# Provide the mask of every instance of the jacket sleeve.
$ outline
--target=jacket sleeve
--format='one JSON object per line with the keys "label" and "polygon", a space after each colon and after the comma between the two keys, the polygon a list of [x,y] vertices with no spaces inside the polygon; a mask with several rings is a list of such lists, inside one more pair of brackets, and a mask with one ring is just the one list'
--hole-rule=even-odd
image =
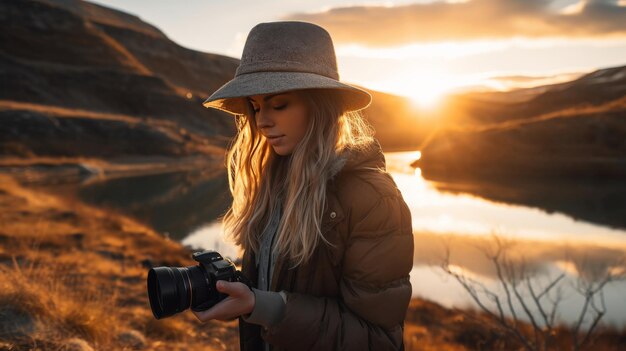
{"label": "jacket sleeve", "polygon": [[346,244],[340,284],[340,292],[338,297],[322,297],[288,292],[284,318],[278,323],[266,330],[264,337],[269,343],[282,349],[293,350],[397,350],[402,348],[403,323],[411,295],[411,286],[409,278],[413,257],[413,238],[410,212],[400,194],[380,197],[373,205],[356,216]]}

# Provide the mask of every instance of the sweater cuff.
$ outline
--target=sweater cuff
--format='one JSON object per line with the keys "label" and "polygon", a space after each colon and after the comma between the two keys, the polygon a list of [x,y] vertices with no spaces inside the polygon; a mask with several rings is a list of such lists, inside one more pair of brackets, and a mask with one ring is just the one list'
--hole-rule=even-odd
{"label": "sweater cuff", "polygon": [[246,322],[260,325],[267,328],[280,322],[284,316],[286,301],[286,296],[284,292],[265,291],[252,288],[252,290],[255,296],[255,305],[253,311],[248,315],[241,316]]}

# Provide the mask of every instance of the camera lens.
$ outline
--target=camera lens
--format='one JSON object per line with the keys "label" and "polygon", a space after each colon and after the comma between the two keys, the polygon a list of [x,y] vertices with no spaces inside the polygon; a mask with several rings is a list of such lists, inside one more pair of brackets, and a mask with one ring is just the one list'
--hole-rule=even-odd
{"label": "camera lens", "polygon": [[215,299],[216,291],[210,288],[214,284],[198,265],[190,267],[158,267],[150,269],[148,276],[148,291],[149,299],[152,311],[156,319],[164,318],[183,311],[188,308],[194,308],[204,303],[210,299]]}
{"label": "camera lens", "polygon": [[196,307],[203,304],[209,300],[212,300],[216,298],[215,282],[212,280],[210,275],[206,274],[204,270],[198,266],[194,266],[187,269],[187,273],[192,286],[190,306],[192,310]]}
{"label": "camera lens", "polygon": [[167,317],[180,312],[189,307],[189,297],[190,285],[189,280],[183,274],[179,268],[161,267],[157,267],[150,270],[148,274],[148,291],[151,308],[156,319]]}
{"label": "camera lens", "polygon": [[200,265],[187,267],[155,267],[150,269],[148,273],[147,286],[150,305],[155,318],[159,319],[171,316],[190,308],[194,311],[202,311],[210,308],[228,296],[217,291],[215,284],[217,280],[238,281],[238,273],[233,263],[229,259],[224,260],[219,253],[211,250],[193,253],[194,260]]}

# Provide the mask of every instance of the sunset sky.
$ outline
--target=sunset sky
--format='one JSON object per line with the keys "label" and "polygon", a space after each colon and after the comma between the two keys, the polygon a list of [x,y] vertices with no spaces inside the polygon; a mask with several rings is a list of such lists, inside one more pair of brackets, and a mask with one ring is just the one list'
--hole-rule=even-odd
{"label": "sunset sky", "polygon": [[295,1],[187,0],[183,2],[164,0],[99,0],[94,2],[131,13],[158,27],[171,39],[184,47],[240,58],[247,33],[256,23],[283,20],[300,20],[318,23],[329,31],[335,43],[341,80],[374,89],[411,97],[420,105],[434,104],[443,94],[457,89],[482,88],[506,90],[511,88],[546,84],[572,79],[585,72],[626,64],[626,0],[525,0],[373,1],[343,0]]}

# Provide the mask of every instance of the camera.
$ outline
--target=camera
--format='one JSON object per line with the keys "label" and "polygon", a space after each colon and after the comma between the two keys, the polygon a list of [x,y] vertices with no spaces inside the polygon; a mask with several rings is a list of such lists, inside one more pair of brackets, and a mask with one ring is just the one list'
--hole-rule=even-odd
{"label": "camera", "polygon": [[171,316],[190,308],[194,311],[202,311],[210,308],[228,296],[217,291],[216,284],[217,280],[234,281],[240,281],[250,286],[248,282],[229,259],[225,259],[216,251],[206,250],[192,254],[193,259],[199,263],[197,266],[183,267],[154,267],[149,270],[147,281],[147,286],[150,305],[155,318],[159,319]]}

